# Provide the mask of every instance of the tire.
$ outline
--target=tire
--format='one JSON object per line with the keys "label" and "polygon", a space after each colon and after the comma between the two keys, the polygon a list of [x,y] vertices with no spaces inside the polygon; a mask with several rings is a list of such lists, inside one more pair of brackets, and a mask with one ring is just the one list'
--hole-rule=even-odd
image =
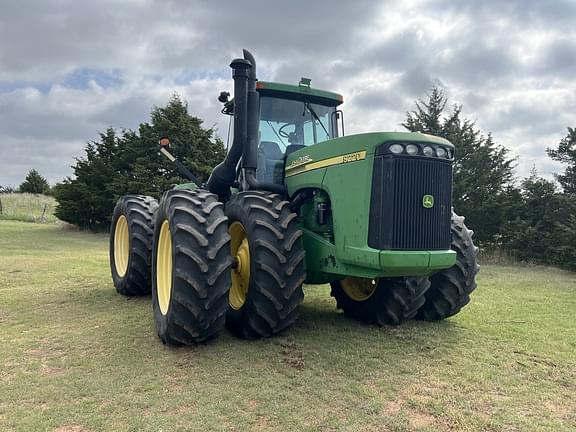
{"label": "tire", "polygon": [[224,326],[226,313],[228,306],[228,292],[230,285],[230,268],[232,261],[230,254],[230,239],[227,229],[227,219],[223,210],[223,204],[219,202],[217,196],[204,190],[170,190],[164,194],[157,212],[154,236],[154,250],[152,264],[152,286],[153,312],[158,335],[164,344],[173,345],[189,345],[206,341],[216,336]]}
{"label": "tire", "polygon": [[331,282],[331,294],[336,300],[338,309],[342,309],[345,314],[356,320],[381,326],[386,325],[397,325],[416,316],[417,311],[424,303],[424,295],[431,283],[425,278],[399,278],[363,279],[350,277],[342,280]]}
{"label": "tire", "polygon": [[296,222],[297,215],[289,210],[288,203],[275,194],[257,191],[248,191],[233,195],[227,204],[226,211],[229,221],[229,230],[232,238],[231,249],[235,264],[232,273],[232,284],[229,297],[229,309],[226,320],[226,325],[233,334],[246,339],[253,339],[275,335],[293,324],[298,316],[298,307],[304,296],[302,286],[306,277],[304,258],[305,254],[301,241],[302,233]]}
{"label": "tire", "polygon": [[473,244],[472,237],[473,232],[464,225],[464,218],[453,213],[451,227],[452,238],[451,249],[457,252],[456,265],[430,276],[431,288],[425,293],[425,302],[423,306],[418,312],[416,318],[420,320],[432,321],[439,320],[455,315],[470,301],[470,294],[477,286],[475,279],[480,267],[477,261],[478,248]]}
{"label": "tire", "polygon": [[114,210],[111,224],[109,250],[110,264],[113,282],[118,293],[127,296],[141,296],[150,294],[151,288],[151,263],[154,222],[154,217],[158,204],[154,198],[141,195],[126,195],[119,199]]}

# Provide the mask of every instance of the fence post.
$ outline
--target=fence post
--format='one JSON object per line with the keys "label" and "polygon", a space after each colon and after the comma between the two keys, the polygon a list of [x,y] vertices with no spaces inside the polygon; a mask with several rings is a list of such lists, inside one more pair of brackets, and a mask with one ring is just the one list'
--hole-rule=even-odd
{"label": "fence post", "polygon": [[2,201],[0,198],[0,215],[4,214],[3,213]]}
{"label": "fence post", "polygon": [[47,206],[47,205],[45,202],[41,218],[41,222],[44,222],[45,220],[45,214]]}

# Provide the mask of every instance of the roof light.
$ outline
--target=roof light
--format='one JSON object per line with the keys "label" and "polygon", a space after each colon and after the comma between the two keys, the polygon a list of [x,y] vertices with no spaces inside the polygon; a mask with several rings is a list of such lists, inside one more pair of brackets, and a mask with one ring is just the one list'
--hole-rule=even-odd
{"label": "roof light", "polygon": [[310,87],[311,81],[311,79],[309,78],[305,78],[303,77],[300,79],[299,86],[304,87]]}

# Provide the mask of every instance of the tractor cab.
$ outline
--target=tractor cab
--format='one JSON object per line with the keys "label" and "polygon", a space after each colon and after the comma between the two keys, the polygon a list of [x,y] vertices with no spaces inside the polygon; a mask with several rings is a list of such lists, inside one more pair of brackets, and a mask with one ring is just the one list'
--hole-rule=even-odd
{"label": "tractor cab", "polygon": [[258,159],[258,167],[257,176],[259,181],[279,184],[283,182],[285,156],[304,147],[309,146],[338,137],[338,119],[342,120],[342,112],[336,108],[343,102],[342,95],[310,88],[310,79],[302,78],[298,86],[293,85],[265,82],[258,82],[256,87],[260,95]]}

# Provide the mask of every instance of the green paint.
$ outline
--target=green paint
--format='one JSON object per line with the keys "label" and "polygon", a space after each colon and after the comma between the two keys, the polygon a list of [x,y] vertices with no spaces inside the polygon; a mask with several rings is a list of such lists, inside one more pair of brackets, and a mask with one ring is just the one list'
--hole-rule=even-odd
{"label": "green paint", "polygon": [[343,103],[343,97],[339,94],[302,85],[292,85],[288,84],[259,81],[258,84],[258,90],[261,95],[286,99],[301,99],[305,96],[310,103],[317,103],[321,105],[332,106],[337,106]]}
{"label": "green paint", "polygon": [[286,185],[291,198],[298,190],[311,188],[323,191],[318,196],[331,201],[331,218],[326,225],[319,227],[316,221],[315,209],[319,198],[303,208],[301,222],[304,229],[304,242],[308,275],[307,283],[323,283],[348,276],[374,278],[378,277],[421,276],[428,275],[440,269],[451,267],[455,263],[456,255],[454,251],[381,251],[368,247],[368,223],[374,154],[377,147],[388,141],[420,142],[453,147],[449,142],[441,138],[417,133],[371,133],[348,136],[324,142],[296,151],[288,156],[286,165],[303,157],[309,158],[314,162],[353,152],[366,151],[366,159],[329,166],[300,173],[286,178]]}
{"label": "green paint", "polygon": [[191,182],[187,182],[189,183],[185,183],[179,184],[174,186],[173,189],[180,190],[190,190],[192,191],[197,189],[198,187],[195,183]]}

